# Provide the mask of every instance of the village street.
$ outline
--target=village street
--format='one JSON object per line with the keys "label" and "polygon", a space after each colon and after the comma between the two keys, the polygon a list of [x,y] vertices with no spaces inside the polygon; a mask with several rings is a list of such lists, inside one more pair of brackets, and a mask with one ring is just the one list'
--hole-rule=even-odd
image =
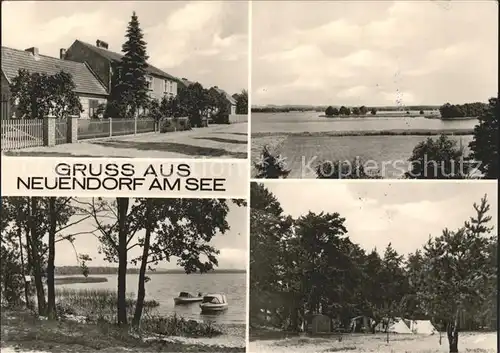
{"label": "village street", "polygon": [[25,148],[21,150],[5,152],[7,156],[88,157],[159,158],[247,158],[247,140],[248,123],[238,123],[226,125],[213,125],[203,128],[194,128],[193,130],[164,133],[149,133],[91,140],[86,140],[71,144],[62,144],[50,147],[39,147]]}

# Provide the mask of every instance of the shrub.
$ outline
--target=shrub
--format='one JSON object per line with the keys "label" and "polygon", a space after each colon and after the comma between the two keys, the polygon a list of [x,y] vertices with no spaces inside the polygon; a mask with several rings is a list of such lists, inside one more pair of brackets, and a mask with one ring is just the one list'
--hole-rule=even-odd
{"label": "shrub", "polygon": [[167,317],[155,316],[145,317],[141,323],[141,331],[148,332],[168,336],[179,336],[202,337],[210,337],[222,334],[221,330],[210,322],[206,323],[200,322],[193,320],[187,320],[175,314],[173,316]]}
{"label": "shrub", "polygon": [[284,159],[281,155],[276,156],[272,154],[265,145],[262,151],[259,162],[254,162],[254,166],[257,171],[256,178],[265,178],[272,179],[287,178],[291,170],[286,169]]}
{"label": "shrub", "polygon": [[464,155],[464,149],[457,146],[457,142],[442,134],[438,139],[428,138],[417,145],[414,149],[411,156],[408,161],[411,163],[411,170],[405,173],[405,177],[409,179],[464,179],[468,177],[470,170],[469,160]]}

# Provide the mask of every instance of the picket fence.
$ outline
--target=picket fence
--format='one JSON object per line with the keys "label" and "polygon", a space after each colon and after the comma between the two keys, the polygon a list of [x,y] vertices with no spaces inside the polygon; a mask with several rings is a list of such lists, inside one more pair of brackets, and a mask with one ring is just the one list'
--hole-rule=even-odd
{"label": "picket fence", "polygon": [[21,149],[32,147],[57,145],[67,143],[73,143],[82,140],[149,133],[159,132],[158,123],[153,119],[146,118],[138,119],[105,119],[99,120],[95,119],[81,119],[77,117],[70,117],[66,119],[47,118],[41,119],[1,119],[1,150],[5,151]]}

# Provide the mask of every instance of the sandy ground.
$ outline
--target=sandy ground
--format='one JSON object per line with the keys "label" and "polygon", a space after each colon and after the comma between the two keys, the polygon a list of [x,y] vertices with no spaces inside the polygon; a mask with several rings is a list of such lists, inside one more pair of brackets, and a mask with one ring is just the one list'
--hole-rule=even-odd
{"label": "sandy ground", "polygon": [[[269,340],[251,341],[247,350],[248,352],[257,353],[279,353],[294,352],[309,353],[326,352],[349,353],[366,352],[389,353],[433,353],[448,352],[448,343],[445,335],[440,346],[439,341],[439,335],[428,336],[414,335],[390,335],[390,343],[386,343],[386,334],[369,335],[357,334],[355,335],[345,335],[340,342],[338,338],[334,337],[330,338],[318,338],[296,337],[278,340]],[[497,344],[497,333],[460,333],[458,350],[461,352],[492,353],[496,352]]]}
{"label": "sandy ground", "polygon": [[28,148],[17,151],[6,152],[5,155],[24,156],[51,156],[84,157],[161,158],[247,158],[248,146],[248,123],[238,123],[227,125],[214,125],[204,128],[198,128],[188,131],[165,133],[151,133],[111,138],[82,141],[72,144],[64,144],[51,147],[38,147]]}

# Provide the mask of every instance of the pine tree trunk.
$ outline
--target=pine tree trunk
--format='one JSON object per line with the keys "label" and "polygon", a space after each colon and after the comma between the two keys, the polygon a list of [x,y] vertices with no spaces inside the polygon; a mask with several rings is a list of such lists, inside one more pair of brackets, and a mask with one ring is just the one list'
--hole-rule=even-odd
{"label": "pine tree trunk", "polygon": [[449,345],[449,352],[452,353],[458,353],[458,311],[454,322],[452,323],[448,323],[447,328],[447,333]]}
{"label": "pine tree trunk", "polygon": [[38,248],[38,241],[37,225],[34,219],[37,212],[37,199],[34,197],[31,198],[30,217],[30,234],[29,238],[31,246],[31,250],[33,271],[34,278],[37,295],[38,309],[38,314],[42,316],[46,316],[46,300],[45,296],[43,283],[42,278],[42,267],[39,249]]}
{"label": "pine tree trunk", "polygon": [[50,223],[49,223],[48,246],[48,253],[47,274],[48,300],[47,315],[49,320],[55,319],[57,316],[55,304],[55,287],[54,274],[55,268],[54,264],[55,260],[55,244],[56,222],[55,197],[49,197],[49,217]]}
{"label": "pine tree trunk", "polygon": [[25,300],[26,307],[29,308],[29,290],[28,283],[26,279],[26,274],[25,270],[26,270],[24,259],[22,242],[22,238],[21,233],[22,231],[20,223],[17,226],[17,232],[20,250],[21,267],[24,284]]}
{"label": "pine tree trunk", "polygon": [[117,198],[119,232],[118,237],[118,252],[119,262],[118,277],[117,300],[117,315],[118,325],[127,324],[126,295],[126,289],[127,257],[127,240],[128,234],[126,224],[129,199],[127,198]]}
{"label": "pine tree trunk", "polygon": [[150,201],[146,199],[146,215],[147,219],[146,224],[146,230],[143,248],[143,252],[141,261],[141,265],[139,275],[138,292],[136,305],[132,326],[139,327],[143,309],[145,296],[145,280],[146,274],[147,264],[149,253],[150,242],[151,234],[151,216]]}

